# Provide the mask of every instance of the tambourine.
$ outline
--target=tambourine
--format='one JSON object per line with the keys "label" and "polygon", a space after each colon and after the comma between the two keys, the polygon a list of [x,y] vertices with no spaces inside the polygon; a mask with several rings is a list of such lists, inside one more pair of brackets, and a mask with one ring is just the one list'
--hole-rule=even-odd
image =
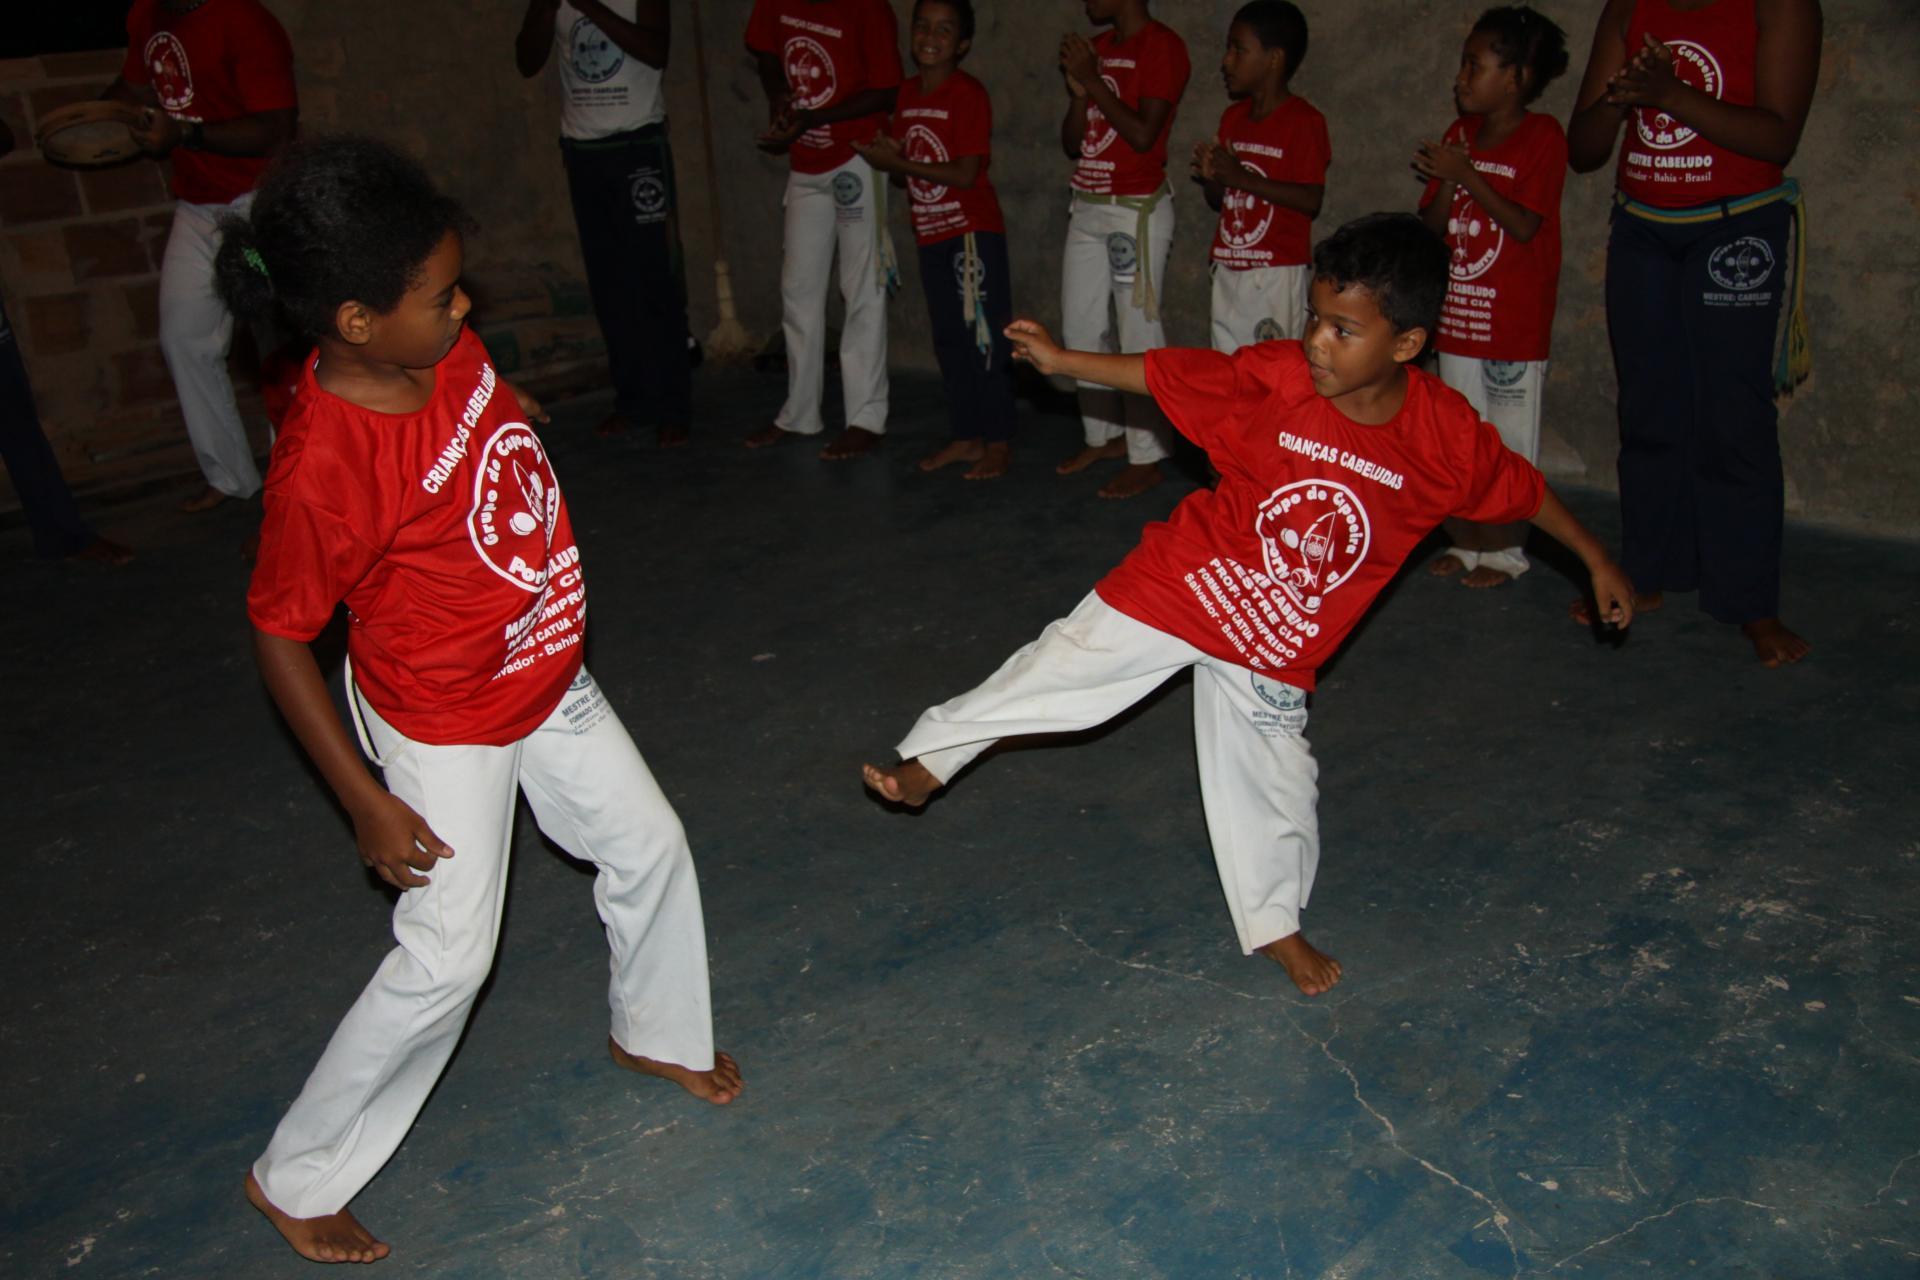
{"label": "tambourine", "polygon": [[142,110],[129,104],[110,100],[91,100],[63,106],[47,113],[41,120],[36,139],[45,158],[53,164],[75,168],[97,168],[120,164],[142,155],[132,130],[144,120]]}

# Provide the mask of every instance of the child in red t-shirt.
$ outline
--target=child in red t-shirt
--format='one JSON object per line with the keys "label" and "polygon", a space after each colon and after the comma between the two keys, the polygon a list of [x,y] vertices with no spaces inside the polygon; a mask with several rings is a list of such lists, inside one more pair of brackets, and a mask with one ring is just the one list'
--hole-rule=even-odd
{"label": "child in red t-shirt", "polygon": [[1214,139],[1195,146],[1192,175],[1203,183],[1207,202],[1220,214],[1212,249],[1211,331],[1215,349],[1230,352],[1248,343],[1301,336],[1310,277],[1311,225],[1321,207],[1331,149],[1324,115],[1289,88],[1309,45],[1305,15],[1288,0],[1254,0],[1237,11],[1228,33],[1221,71],[1233,103],[1224,111]]}
{"label": "child in red t-shirt", "polygon": [[[1460,114],[1440,142],[1424,142],[1412,164],[1428,180],[1421,202],[1421,217],[1450,246],[1450,284],[1437,342],[1441,377],[1498,428],[1506,445],[1533,461],[1538,455],[1542,400],[1561,261],[1560,207],[1568,154],[1564,132],[1555,117],[1526,109],[1568,65],[1564,34],[1550,19],[1527,7],[1490,8],[1477,20],[1463,48],[1453,94]],[[1453,545],[1428,568],[1439,577],[1466,571],[1463,584],[1477,589],[1505,584],[1527,570],[1525,523],[1489,527],[1451,519],[1446,527]]]}
{"label": "child in red t-shirt", "polygon": [[[268,473],[259,557],[247,599],[256,657],[270,694],[353,822],[361,861],[401,892],[391,920],[396,944],[345,1017],[246,1182],[247,1197],[307,1259],[370,1262],[389,1252],[344,1207],[395,1151],[447,1062],[492,962],[502,909],[517,792],[524,791],[543,833],[598,869],[594,897],[613,951],[609,1053],[620,1067],[672,1080],[713,1103],[730,1102],[742,1086],[736,1064],[713,1051],[704,932],[694,869],[681,824],[582,661],[584,585],[566,506],[532,421],[546,421],[537,404],[501,380],[464,320],[470,302],[459,284],[465,216],[411,160],[374,141],[348,138],[300,144],[266,175],[248,221],[228,221],[215,271],[235,313],[257,316],[274,309],[316,341],[283,419]],[[348,611],[346,696],[362,749],[385,774],[384,790],[360,762],[309,647],[343,601]]]}
{"label": "child in red t-shirt", "polygon": [[999,737],[1082,730],[1112,718],[1181,669],[1194,668],[1195,725],[1202,795],[1215,858],[1242,949],[1278,960],[1304,994],[1318,995],[1339,981],[1341,966],[1307,942],[1300,926],[1317,865],[1316,766],[1303,733],[1313,678],[1412,550],[1448,514],[1483,520],[1527,518],[1571,548],[1587,564],[1602,615],[1623,628],[1631,619],[1632,588],[1603,548],[1567,510],[1529,462],[1510,451],[1457,393],[1412,366],[1436,326],[1446,279],[1445,248],[1410,214],[1384,214],[1351,222],[1317,246],[1305,342],[1263,342],[1228,353],[1169,348],[1132,356],[1064,350],[1034,321],[1016,321],[1010,332],[1017,354],[1042,371],[1150,395],[1218,468],[1219,485],[1190,494],[1067,618],[1055,622],[979,687],[925,713],[898,748],[902,765],[864,767],[865,784],[888,800],[916,808]]}
{"label": "child in red t-shirt", "polygon": [[[1165,174],[1168,136],[1191,70],[1185,42],[1169,27],[1151,18],[1146,0],[1084,0],[1089,21],[1109,27],[1091,41],[1074,32],[1062,37],[1059,60],[1069,98],[1061,129],[1061,144],[1075,167],[1071,180],[1072,200],[1062,265],[1062,331],[1069,345],[1094,349],[1116,340],[1118,350],[1139,353],[1165,344],[1158,297],[1176,221]],[[1100,489],[1101,497],[1126,498],[1143,492],[1161,481],[1160,461],[1169,454],[1171,429],[1150,400],[1084,382],[1078,389],[1085,446],[1055,469],[1069,475],[1104,459],[1126,459],[1127,466]]]}
{"label": "child in red t-shirt", "polygon": [[936,355],[945,381],[952,433],[951,441],[919,463],[924,472],[967,461],[966,479],[998,478],[1007,470],[1015,411],[1006,326],[1011,319],[1010,278],[1003,218],[989,175],[993,111],[985,87],[957,66],[970,48],[976,22],[972,0],[919,0],[913,12],[909,46],[920,71],[900,85],[889,130],[853,147],[874,168],[908,190]]}

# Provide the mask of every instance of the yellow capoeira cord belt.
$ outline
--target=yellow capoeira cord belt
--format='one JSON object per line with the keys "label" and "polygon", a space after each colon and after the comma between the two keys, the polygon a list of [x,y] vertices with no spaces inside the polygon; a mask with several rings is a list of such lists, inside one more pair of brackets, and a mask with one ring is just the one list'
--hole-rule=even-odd
{"label": "yellow capoeira cord belt", "polygon": [[888,220],[888,185],[886,177],[869,168],[868,180],[872,187],[875,235],[877,285],[891,298],[900,288],[900,279],[897,254]]}
{"label": "yellow capoeira cord belt", "polygon": [[1158,321],[1160,317],[1156,290],[1151,276],[1150,219],[1153,211],[1171,189],[1163,185],[1151,195],[1143,197],[1088,193],[1075,190],[1075,198],[1097,204],[1117,205],[1136,212],[1135,243],[1136,268],[1131,300],[1133,306],[1141,309],[1149,321]]}
{"label": "yellow capoeira cord belt", "polygon": [[975,233],[969,231],[964,235],[963,283],[963,317],[973,328],[976,349],[986,357],[986,368],[991,368],[992,334],[981,299],[984,271],[984,266],[978,254]]}
{"label": "yellow capoeira cord belt", "polygon": [[1804,285],[1807,263],[1809,218],[1806,201],[1796,180],[1790,178],[1777,187],[1733,200],[1683,209],[1665,209],[1616,196],[1616,203],[1622,211],[1641,220],[1666,225],[1691,225],[1722,220],[1785,200],[1792,206],[1792,243],[1787,256],[1787,311],[1784,336],[1778,345],[1774,376],[1776,394],[1789,395],[1810,376],[1812,365],[1810,329],[1806,314]]}

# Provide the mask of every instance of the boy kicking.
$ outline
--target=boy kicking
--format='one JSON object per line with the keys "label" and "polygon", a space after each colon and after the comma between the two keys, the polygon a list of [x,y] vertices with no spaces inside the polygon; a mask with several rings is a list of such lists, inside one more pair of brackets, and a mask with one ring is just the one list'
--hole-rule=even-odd
{"label": "boy kicking", "polygon": [[1413,215],[1377,214],[1352,222],[1316,247],[1304,340],[1253,345],[1232,354],[1172,347],[1123,356],[1061,349],[1040,324],[1022,319],[1008,328],[1017,355],[1042,371],[1152,397],[1180,431],[1206,450],[1222,480],[1189,496],[1078,604],[975,689],[925,712],[897,749],[903,764],[864,767],[865,784],[887,800],[916,808],[1001,737],[1085,729],[1112,718],[1183,668],[1194,668],[1195,730],[1202,796],[1216,863],[1242,950],[1268,955],[1311,997],[1339,982],[1341,965],[1309,944],[1300,927],[1318,863],[1316,765],[1304,734],[1314,677],[1413,549],[1448,515],[1488,523],[1526,518],[1573,550],[1587,566],[1601,617],[1622,628],[1632,620],[1632,587],[1602,546],[1567,510],[1532,464],[1510,450],[1458,393],[1411,365],[1435,331],[1448,279],[1448,250]]}

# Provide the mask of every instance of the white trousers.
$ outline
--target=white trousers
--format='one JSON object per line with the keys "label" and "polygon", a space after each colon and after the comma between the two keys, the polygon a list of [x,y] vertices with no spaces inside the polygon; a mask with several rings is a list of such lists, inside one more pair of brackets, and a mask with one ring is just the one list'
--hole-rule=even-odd
{"label": "white trousers", "polygon": [[1216,864],[1241,948],[1246,953],[1298,931],[1318,865],[1317,768],[1304,732],[1307,718],[1305,691],[1208,655],[1179,639],[1115,610],[1091,592],[1069,616],[1052,623],[978,687],[924,713],[897,749],[903,760],[916,759],[944,783],[1001,737],[1082,730],[1104,723],[1183,669],[1193,668],[1195,737],[1202,797]]}
{"label": "white trousers", "polygon": [[[1441,353],[1438,358],[1441,380],[1465,396],[1478,414],[1495,426],[1507,447],[1534,462],[1538,459],[1544,387],[1549,361],[1509,362]],[[1453,546],[1447,552],[1460,560],[1468,570],[1485,566],[1518,578],[1531,564],[1523,549],[1529,525],[1525,523],[1493,527],[1493,532],[1505,530],[1504,536],[1476,539],[1491,544],[1484,548]],[[1457,522],[1448,521],[1449,532],[1461,541],[1461,531]]]}
{"label": "white trousers", "polygon": [[219,218],[231,213],[244,215],[253,200],[250,192],[226,205],[177,204],[163,258],[158,291],[159,341],[176,389],[189,438],[208,485],[229,496],[247,498],[258,492],[262,482],[236,401],[227,365],[234,320],[215,288],[214,257],[220,245]]}
{"label": "white trousers", "polygon": [[885,432],[889,403],[886,294],[879,270],[873,171],[857,156],[830,172],[818,174],[790,173],[784,197],[784,232],[781,285],[789,394],[774,423],[781,429],[806,436],[821,433],[828,282],[837,249],[839,286],[845,312],[839,350],[846,422],[878,434]]}
{"label": "white trousers", "polygon": [[598,866],[593,895],[611,950],[611,1036],[629,1052],[705,1071],[713,1065],[707,958],[698,887],[683,827],[605,697],[584,670],[553,713],[529,736],[509,746],[427,745],[409,740],[369,710],[350,683],[348,692],[364,720],[362,738],[393,794],[414,808],[456,853],[426,871],[430,884],[403,892],[391,918],[396,943],[341,1023],[253,1171],[269,1201],[296,1218],[327,1215],[346,1205],[386,1162],[412,1124],[452,1053],[477,993],[491,968],[505,894],[517,790],[524,790],[541,831],[573,856]]}
{"label": "white trousers", "polygon": [[[1136,210],[1120,205],[1095,203],[1074,197],[1062,258],[1062,340],[1069,349],[1135,354],[1166,345],[1163,324],[1132,303],[1140,251]],[[1082,381],[1077,384],[1085,441],[1093,448],[1125,435],[1129,463],[1146,464],[1168,457],[1173,428],[1150,397],[1128,394]],[[1172,194],[1167,191],[1153,210],[1148,222],[1151,283],[1164,298],[1166,281],[1165,270],[1175,226]]]}
{"label": "white trousers", "polygon": [[1303,333],[1312,270],[1307,264],[1237,270],[1216,263],[1212,270],[1211,311],[1211,337],[1215,350],[1229,353],[1252,343],[1285,339],[1300,339]]}

